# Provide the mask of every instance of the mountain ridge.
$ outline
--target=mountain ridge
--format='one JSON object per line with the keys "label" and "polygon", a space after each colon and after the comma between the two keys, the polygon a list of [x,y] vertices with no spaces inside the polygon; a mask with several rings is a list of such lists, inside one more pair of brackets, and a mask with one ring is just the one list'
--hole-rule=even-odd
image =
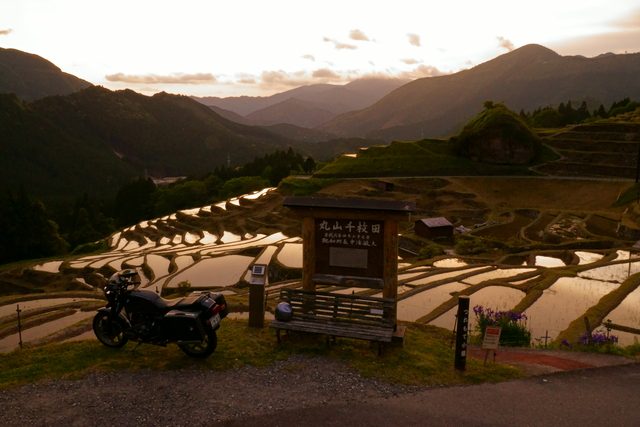
{"label": "mountain ridge", "polygon": [[15,93],[18,98],[25,101],[32,101],[54,95],[66,95],[88,87],[93,84],[65,72],[49,61],[37,55],[14,49],[0,48],[0,93]]}
{"label": "mountain ridge", "polygon": [[640,80],[635,77],[640,73],[640,54],[610,55],[590,59],[571,56],[562,56],[548,48],[538,45],[527,45],[469,69],[454,74],[417,79],[393,91],[371,106],[359,111],[344,113],[316,129],[344,136],[361,136],[389,141],[393,139],[417,139],[425,137],[446,137],[457,133],[465,123],[481,111],[484,101],[491,100],[502,102],[513,110],[533,111],[537,108],[573,100],[596,99],[603,103],[609,103],[627,97],[640,98]]}

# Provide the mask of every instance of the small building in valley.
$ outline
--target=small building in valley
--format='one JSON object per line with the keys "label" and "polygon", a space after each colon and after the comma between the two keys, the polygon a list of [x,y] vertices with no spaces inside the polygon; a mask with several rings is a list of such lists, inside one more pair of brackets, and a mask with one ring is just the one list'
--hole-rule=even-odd
{"label": "small building in valley", "polygon": [[454,228],[453,224],[443,217],[439,217],[435,218],[426,218],[415,221],[415,235],[431,239],[452,237]]}

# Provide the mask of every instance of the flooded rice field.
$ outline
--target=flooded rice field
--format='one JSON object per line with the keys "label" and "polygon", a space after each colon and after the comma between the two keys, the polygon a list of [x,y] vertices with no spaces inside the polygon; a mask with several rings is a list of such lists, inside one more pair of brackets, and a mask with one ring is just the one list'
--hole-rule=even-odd
{"label": "flooded rice field", "polygon": [[[405,321],[424,321],[449,329],[453,329],[458,293],[469,294],[471,306],[481,305],[494,310],[510,310],[527,301],[521,309],[529,317],[528,324],[534,339],[548,334],[553,339],[590,308],[597,306],[603,296],[616,292],[624,281],[640,271],[640,258],[628,251],[569,250],[545,251],[506,256],[500,263],[451,255],[430,262],[399,258],[398,319]],[[246,297],[251,264],[265,264],[278,273],[268,284],[270,300],[275,302],[278,289],[284,286],[297,287],[288,277],[299,278],[302,265],[302,246],[300,237],[282,232],[288,227],[270,228],[269,220],[254,227],[240,226],[222,220],[273,191],[267,189],[206,207],[183,210],[176,214],[141,222],[108,238],[111,250],[103,254],[83,256],[67,261],[55,260],[34,265],[32,269],[40,274],[60,274],[60,270],[78,272],[77,281],[88,287],[92,287],[79,274],[87,270],[106,279],[118,269],[135,268],[140,274],[142,286],[165,295],[174,293],[180,282],[188,281],[193,289],[211,289],[225,294]],[[591,233],[617,235],[617,222],[607,218],[522,211],[514,213],[507,222],[474,230],[473,234],[491,237],[504,242],[519,232],[528,239],[539,242],[580,240]],[[636,289],[605,317],[616,324],[640,330],[640,289]],[[68,326],[62,318],[45,328],[35,327],[24,340],[31,340]],[[69,299],[21,302],[23,310],[61,304]],[[0,299],[0,320],[15,313],[15,306],[3,305]],[[348,294],[368,292],[361,288],[331,288],[332,292]],[[0,352],[17,344],[15,338],[7,337],[0,341]],[[613,332],[625,343],[632,343],[639,335]],[[222,218],[218,223],[197,229],[198,224],[213,217]],[[92,313],[75,313],[74,324],[82,316],[90,317]],[[91,332],[73,338],[93,337]],[[540,297],[524,299],[530,294]]]}

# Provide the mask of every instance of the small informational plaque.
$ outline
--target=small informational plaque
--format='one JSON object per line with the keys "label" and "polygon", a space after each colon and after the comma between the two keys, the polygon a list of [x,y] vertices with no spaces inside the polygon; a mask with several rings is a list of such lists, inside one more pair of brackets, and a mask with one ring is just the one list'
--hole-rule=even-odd
{"label": "small informational plaque", "polygon": [[493,326],[487,326],[485,330],[484,341],[483,339],[482,349],[492,349],[497,350],[499,345],[499,341],[501,333],[501,327]]}
{"label": "small informational plaque", "polygon": [[317,218],[315,222],[315,237],[316,273],[341,276],[351,276],[375,278],[381,278],[383,274],[384,222],[371,220]]}
{"label": "small informational plaque", "polygon": [[265,285],[265,279],[266,265],[260,264],[256,264],[252,266],[251,272],[252,272],[250,280],[250,284],[261,285]]}
{"label": "small informational plaque", "polygon": [[363,269],[367,269],[368,257],[368,251],[365,249],[357,249],[337,247],[329,247],[330,254],[329,261],[329,265],[335,267],[343,267]]}

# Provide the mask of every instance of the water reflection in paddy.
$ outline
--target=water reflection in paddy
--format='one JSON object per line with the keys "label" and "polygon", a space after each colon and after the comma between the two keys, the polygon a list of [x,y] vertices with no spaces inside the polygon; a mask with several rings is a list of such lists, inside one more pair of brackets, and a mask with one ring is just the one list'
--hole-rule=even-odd
{"label": "water reflection in paddy", "polygon": [[278,254],[277,257],[278,261],[287,267],[292,268],[302,268],[302,260],[303,256],[302,249],[302,244],[294,243],[286,243]]}
{"label": "water reflection in paddy", "polygon": [[458,292],[468,287],[460,282],[454,282],[446,284],[427,290],[402,300],[398,301],[398,320],[413,321],[428,314],[434,309],[444,302],[452,298],[450,293]]}
{"label": "water reflection in paddy", "polygon": [[466,269],[460,270],[452,271],[445,273],[437,274],[433,275],[423,278],[408,282],[408,284],[415,285],[422,285],[438,281],[456,277],[476,271],[486,269],[486,267],[477,267],[475,268]]}
{"label": "water reflection in paddy", "polygon": [[581,272],[577,273],[579,277],[588,278],[604,281],[613,281],[621,283],[631,275],[640,272],[640,261],[616,264],[599,267]]}
{"label": "water reflection in paddy", "polygon": [[269,264],[274,253],[277,251],[278,247],[276,246],[268,246],[267,248],[263,250],[263,251],[255,261],[256,264],[263,264],[267,265]]}
{"label": "water reflection in paddy", "polygon": [[506,278],[512,277],[524,273],[536,271],[536,269],[530,268],[513,268],[509,269],[498,269],[483,273],[464,279],[464,282],[473,285],[481,283],[485,281]]}
{"label": "water reflection in paddy", "polygon": [[545,335],[547,329],[553,340],[562,331],[566,329],[572,321],[582,316],[588,309],[596,304],[605,295],[618,288],[619,284],[581,278],[570,278],[564,277],[559,279],[548,289],[544,291],[542,296],[529,308],[525,312],[529,319],[528,325],[532,332],[532,338],[538,338]]}
{"label": "water reflection in paddy", "polygon": [[555,257],[543,256],[535,256],[535,266],[539,266],[548,268],[561,267],[566,266],[565,262],[560,259]]}
{"label": "water reflection in paddy", "polygon": [[152,254],[147,256],[147,264],[151,269],[153,271],[156,278],[166,275],[169,271],[170,261],[166,258],[159,255]]}
{"label": "water reflection in paddy", "polygon": [[229,243],[239,241],[241,240],[241,236],[227,231],[226,230],[220,240],[224,243]]}
{"label": "water reflection in paddy", "polygon": [[59,272],[59,269],[63,262],[64,261],[51,261],[53,262],[48,262],[43,264],[39,264],[33,267],[34,270],[55,273]]}
{"label": "water reflection in paddy", "polygon": [[605,255],[594,253],[578,251],[577,251],[576,250],[575,255],[579,257],[579,265],[587,264],[595,262],[603,258],[604,256]]}
{"label": "water reflection in paddy", "polygon": [[[605,320],[610,319],[613,323],[638,329],[640,329],[640,288],[638,288],[632,292],[624,299],[620,305],[607,315]],[[621,335],[620,339],[626,341],[621,345],[629,345],[634,343],[633,338],[637,336],[631,334],[625,334],[624,338]],[[612,331],[611,333],[615,335],[619,335],[618,331]]]}
{"label": "water reflection in paddy", "polygon": [[[470,297],[470,308],[472,309],[469,317],[470,327],[472,330],[476,323],[475,315],[472,308],[479,305],[487,309],[491,309],[497,311],[505,311],[513,309],[524,297],[525,293],[516,289],[500,286],[488,286],[474,293]],[[457,311],[457,306],[430,322],[431,324],[449,329],[452,329]]]}
{"label": "water reflection in paddy", "polygon": [[182,271],[172,278],[166,285],[168,287],[176,287],[181,281],[188,280],[193,288],[202,287],[225,287],[235,285],[245,273],[249,265],[255,259],[252,257],[237,255],[229,255],[224,257],[204,259],[187,269]]}
{"label": "water reflection in paddy", "polygon": [[[87,312],[77,311],[75,314],[34,327],[22,331],[22,341],[26,342],[41,338],[70,326],[82,320],[90,318],[94,316],[96,312]],[[19,334],[16,333],[0,340],[0,352],[5,353],[13,350],[19,346]]]}
{"label": "water reflection in paddy", "polygon": [[49,299],[40,299],[8,304],[0,307],[0,317],[16,314],[17,305],[19,305],[22,311],[45,307],[50,307],[80,301],[105,301],[89,298],[53,298]]}
{"label": "water reflection in paddy", "polygon": [[194,262],[192,257],[191,256],[183,255],[184,256],[179,256],[175,258],[174,263],[175,261],[178,270],[182,270],[182,269],[187,267],[192,264]]}
{"label": "water reflection in paddy", "polygon": [[217,236],[212,234],[207,231],[203,231],[203,233],[204,237],[200,239],[199,243],[204,244],[202,245],[215,243],[217,240]]}
{"label": "water reflection in paddy", "polygon": [[464,261],[458,258],[446,258],[448,259],[443,259],[435,262],[433,265],[434,267],[449,268],[454,268],[467,266],[468,264]]}
{"label": "water reflection in paddy", "polygon": [[197,242],[201,239],[199,234],[190,232],[188,232],[185,234],[184,241],[189,244],[193,244]]}

